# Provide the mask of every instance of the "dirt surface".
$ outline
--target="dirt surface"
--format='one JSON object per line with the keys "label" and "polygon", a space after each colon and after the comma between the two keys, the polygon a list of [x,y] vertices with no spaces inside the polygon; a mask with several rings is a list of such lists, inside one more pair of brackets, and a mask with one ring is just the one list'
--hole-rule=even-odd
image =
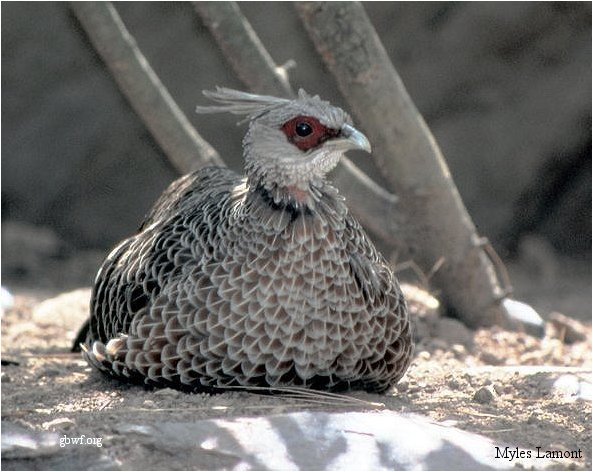
{"label": "dirt surface", "polygon": [[[431,418],[521,449],[582,451],[582,459],[564,461],[563,469],[591,469],[591,328],[576,321],[568,328],[560,322],[546,324],[546,336],[540,339],[521,333],[504,331],[498,328],[469,331],[455,320],[439,317],[429,296],[408,287],[412,307],[418,314],[418,342],[415,359],[408,372],[394,391],[387,395],[375,395],[352,391],[351,397],[374,403],[356,404],[349,400],[261,395],[243,392],[230,392],[218,395],[190,395],[171,390],[149,391],[137,386],[120,385],[91,370],[79,355],[67,352],[79,326],[85,317],[89,291],[84,289],[45,301],[30,295],[16,295],[13,306],[4,313],[2,324],[2,421],[37,431],[55,431],[61,435],[100,437],[111,457],[125,457],[139,447],[135,436],[121,431],[121,424],[153,424],[165,421],[191,421],[207,418],[227,418],[298,411],[337,411],[385,409],[400,412],[424,414]],[[19,468],[36,467],[35,458],[19,457],[18,462],[3,460],[3,468]]]}

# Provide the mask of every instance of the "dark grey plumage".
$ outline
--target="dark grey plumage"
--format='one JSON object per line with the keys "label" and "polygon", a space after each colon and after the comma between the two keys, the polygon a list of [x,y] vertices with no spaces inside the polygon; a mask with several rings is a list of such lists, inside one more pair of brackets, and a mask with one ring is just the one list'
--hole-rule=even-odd
{"label": "dark grey plumage", "polygon": [[349,213],[342,197],[325,179],[325,173],[333,168],[345,150],[356,147],[369,148],[367,139],[352,127],[347,113],[301,91],[293,101],[220,89],[207,95],[224,105],[199,111],[226,111],[249,114],[250,126],[244,142],[247,177],[242,177],[226,168],[207,168],[178,179],[158,200],[137,234],[119,244],[109,255],[97,275],[91,303],[91,315],[84,353],[89,363],[110,375],[148,384],[194,390],[231,386],[302,386],[333,390],[349,388],[383,391],[398,382],[410,363],[412,350],[411,325],[403,296],[396,278],[355,219]]}

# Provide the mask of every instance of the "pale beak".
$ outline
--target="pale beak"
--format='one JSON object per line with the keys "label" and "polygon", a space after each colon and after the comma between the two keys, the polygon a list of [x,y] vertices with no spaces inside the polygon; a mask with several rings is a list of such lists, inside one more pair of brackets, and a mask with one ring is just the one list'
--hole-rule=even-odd
{"label": "pale beak", "polygon": [[341,137],[343,141],[344,146],[348,149],[360,149],[365,151],[371,154],[371,145],[369,141],[365,135],[356,129],[352,126],[348,124],[344,124],[341,129]]}

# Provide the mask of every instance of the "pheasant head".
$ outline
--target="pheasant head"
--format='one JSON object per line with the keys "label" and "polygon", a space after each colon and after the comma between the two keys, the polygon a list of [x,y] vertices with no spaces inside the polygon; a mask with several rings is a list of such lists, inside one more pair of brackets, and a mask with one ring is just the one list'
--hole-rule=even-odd
{"label": "pheasant head", "polygon": [[326,174],[335,167],[346,150],[360,149],[370,152],[371,148],[369,141],[362,133],[353,127],[351,118],[346,112],[315,96],[311,96],[301,89],[294,100],[254,94],[219,87],[215,91],[203,91],[204,95],[221,104],[216,106],[196,107],[199,113],[227,112],[246,115],[249,122],[249,128],[243,141],[245,165],[248,180],[251,184],[262,185],[268,189],[292,189],[300,191],[307,191],[311,184],[324,180]]}

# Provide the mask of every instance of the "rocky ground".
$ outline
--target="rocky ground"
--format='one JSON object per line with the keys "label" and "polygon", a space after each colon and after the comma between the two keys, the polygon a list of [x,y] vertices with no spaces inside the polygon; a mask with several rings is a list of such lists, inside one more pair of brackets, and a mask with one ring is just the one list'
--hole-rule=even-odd
{"label": "rocky ground", "polygon": [[[552,468],[589,470],[591,466],[591,327],[556,313],[546,324],[544,338],[493,328],[472,332],[454,320],[437,316],[436,301],[426,293],[406,287],[418,319],[419,341],[413,365],[394,391],[385,396],[354,392],[346,396],[313,396],[300,392],[290,395],[271,396],[235,391],[217,395],[189,395],[171,390],[149,391],[137,386],[125,386],[106,379],[90,369],[78,354],[68,353],[72,340],[86,315],[89,289],[74,291],[44,301],[29,292],[14,297],[13,306],[5,311],[2,322],[2,466],[5,470],[30,469],[207,469],[348,468],[364,459],[361,468]],[[527,458],[495,457],[504,444],[512,451],[560,451],[570,457],[552,461],[548,458]],[[101,447],[58,443],[83,436],[101,441]],[[437,428],[441,448],[422,452],[430,442],[432,428]],[[406,446],[412,429],[420,428],[422,440]],[[331,441],[342,445],[340,451],[332,453]],[[376,444],[390,444],[390,456]]]}
{"label": "rocky ground", "polygon": [[[2,292],[2,468],[6,470],[29,469],[285,469],[318,470],[345,469],[468,469],[549,468],[590,470],[591,466],[591,261],[563,259],[541,240],[526,240],[516,261],[507,265],[517,298],[531,303],[547,321],[538,336],[494,328],[471,331],[456,320],[442,316],[436,298],[418,287],[423,278],[404,264],[395,267],[400,277],[409,281],[404,288],[416,323],[417,347],[414,362],[396,389],[384,396],[351,391],[347,396],[330,396],[300,391],[276,396],[235,391],[217,395],[189,395],[167,389],[151,391],[110,381],[90,369],[78,354],[69,353],[73,339],[87,315],[90,288],[72,290],[73,286],[89,286],[104,254],[100,251],[76,251],[66,246],[52,232],[12,223],[2,225],[2,282],[12,295]],[[538,448],[569,457],[555,458],[537,457]],[[83,435],[93,444],[72,444]]]}

